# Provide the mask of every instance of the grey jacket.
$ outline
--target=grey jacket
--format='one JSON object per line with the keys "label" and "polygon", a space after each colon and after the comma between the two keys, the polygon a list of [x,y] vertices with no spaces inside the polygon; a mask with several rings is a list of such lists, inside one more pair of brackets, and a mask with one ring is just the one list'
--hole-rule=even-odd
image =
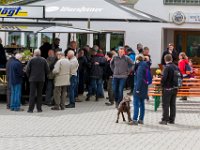
{"label": "grey jacket", "polygon": [[44,58],[40,57],[36,56],[38,57],[34,57],[28,62],[26,70],[26,73],[29,79],[29,82],[45,82],[45,77],[49,72],[50,70],[46,60]]}
{"label": "grey jacket", "polygon": [[121,57],[121,58],[118,56],[114,56],[112,60],[111,61],[110,65],[111,69],[113,72],[113,77],[116,78],[127,78],[129,74],[133,69],[134,63],[129,57],[124,55],[124,56]]}

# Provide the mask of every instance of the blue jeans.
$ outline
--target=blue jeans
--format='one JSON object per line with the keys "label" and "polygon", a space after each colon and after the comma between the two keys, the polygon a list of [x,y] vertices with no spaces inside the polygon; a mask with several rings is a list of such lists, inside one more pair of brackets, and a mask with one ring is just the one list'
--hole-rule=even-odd
{"label": "blue jeans", "polygon": [[113,88],[114,95],[115,99],[115,102],[118,104],[122,101],[123,97],[123,92],[126,81],[126,78],[113,78],[112,84]]}
{"label": "blue jeans", "polygon": [[11,110],[15,110],[16,111],[20,109],[21,99],[21,84],[16,84],[18,85],[11,85],[11,97],[10,108]]}
{"label": "blue jeans", "polygon": [[[145,99],[141,99],[140,97],[136,96],[134,96],[133,104],[134,106],[134,112],[133,110],[134,114],[133,119],[135,121],[139,120],[138,119],[143,121],[144,120],[145,110]],[[140,115],[139,113],[140,110]],[[139,118],[138,116],[139,114]]]}
{"label": "blue jeans", "polygon": [[78,81],[77,76],[73,75],[72,75],[70,79],[69,95],[69,100],[71,105],[75,105],[75,96],[77,93],[76,94],[77,90],[77,83]]}
{"label": "blue jeans", "polygon": [[102,96],[103,80],[102,79],[90,78],[91,80],[90,79],[90,84],[88,94],[88,96],[91,96],[95,93],[97,97]]}

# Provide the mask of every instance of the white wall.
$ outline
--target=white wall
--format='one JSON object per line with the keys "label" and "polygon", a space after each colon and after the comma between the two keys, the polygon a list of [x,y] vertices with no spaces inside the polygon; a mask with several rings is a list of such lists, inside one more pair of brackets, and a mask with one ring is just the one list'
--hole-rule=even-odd
{"label": "white wall", "polygon": [[[136,45],[141,42],[144,46],[148,46],[150,48],[150,52],[152,57],[153,63],[152,67],[157,67],[157,63],[158,65],[160,63],[162,44],[163,37],[162,36],[162,24],[160,23],[145,23],[131,22],[133,23],[125,22],[91,22],[91,29],[102,30],[114,30],[125,31],[125,44],[130,46],[134,49],[136,49]],[[73,24],[73,26],[85,27],[86,24],[82,22],[69,22]],[[82,25],[84,26],[79,26]]]}
{"label": "white wall", "polygon": [[[154,23],[134,22],[131,23],[127,22],[91,22],[91,29],[102,30],[114,30],[125,31],[125,43],[135,49],[136,49],[136,47],[137,43],[141,43],[145,46],[149,47],[153,62],[152,67],[157,67],[157,64],[161,63],[160,62],[162,53],[164,49],[166,49],[168,43],[173,42],[174,42],[174,31],[177,30],[195,30],[200,31],[200,27],[199,24],[190,24],[176,25],[172,23]],[[82,28],[86,27],[86,23],[80,22],[69,22],[71,23],[75,26],[84,27]],[[166,32],[163,31],[166,30]]]}
{"label": "white wall", "polygon": [[185,13],[200,13],[200,11],[199,6],[186,6],[170,5],[165,5],[163,4],[163,0],[140,0],[135,4],[135,8],[139,10],[147,13],[160,18],[168,21],[169,19],[170,21],[169,14],[172,13],[173,13],[177,11],[181,11]]}

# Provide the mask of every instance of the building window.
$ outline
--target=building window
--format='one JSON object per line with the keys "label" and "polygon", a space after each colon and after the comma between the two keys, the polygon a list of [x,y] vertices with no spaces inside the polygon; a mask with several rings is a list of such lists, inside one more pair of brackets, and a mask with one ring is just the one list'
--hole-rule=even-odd
{"label": "building window", "polygon": [[93,43],[94,45],[98,45],[100,49],[102,49],[105,53],[106,49],[106,34],[102,33],[104,34],[93,34]]}
{"label": "building window", "polygon": [[8,44],[11,45],[21,45],[21,33],[19,32],[9,32],[8,37]]}
{"label": "building window", "polygon": [[54,35],[52,34],[54,33],[42,33],[42,40],[43,44],[45,42],[47,42],[51,44],[53,40]]}
{"label": "building window", "polygon": [[120,46],[124,46],[124,33],[112,33],[111,36],[110,46],[111,50],[114,49],[115,49]]}
{"label": "building window", "polygon": [[25,33],[25,43],[24,43],[26,48],[30,49],[34,49],[37,48],[37,43],[38,37],[37,39],[37,34],[31,33]]}
{"label": "building window", "polygon": [[87,34],[76,34],[76,40],[79,48],[82,48],[87,45]]}
{"label": "building window", "polygon": [[200,0],[164,0],[164,4],[169,5],[200,5]]}

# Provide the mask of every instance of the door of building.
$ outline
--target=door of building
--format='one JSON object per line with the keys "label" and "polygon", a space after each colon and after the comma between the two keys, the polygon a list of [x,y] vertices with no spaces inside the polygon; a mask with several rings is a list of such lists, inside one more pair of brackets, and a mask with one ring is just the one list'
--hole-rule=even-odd
{"label": "door of building", "polygon": [[200,64],[200,31],[175,31],[175,32],[174,36],[175,35],[174,39],[175,47],[176,48],[178,52],[185,52],[188,57],[192,59],[193,59],[194,63],[196,63]]}

